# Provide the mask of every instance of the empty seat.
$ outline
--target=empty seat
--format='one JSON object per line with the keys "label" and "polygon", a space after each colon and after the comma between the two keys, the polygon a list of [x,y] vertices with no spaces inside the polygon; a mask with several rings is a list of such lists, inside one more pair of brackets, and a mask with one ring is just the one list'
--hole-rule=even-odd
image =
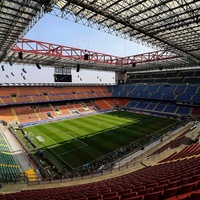
{"label": "empty seat", "polygon": [[118,195],[129,194],[131,191],[131,189],[124,189],[126,190],[122,190],[118,191]]}
{"label": "empty seat", "polygon": [[191,182],[195,182],[199,180],[200,180],[200,174],[196,175],[194,175],[190,178],[189,179],[190,184]]}
{"label": "empty seat", "polygon": [[162,191],[165,189],[166,185],[166,184],[162,185],[159,185],[153,188],[153,192]]}
{"label": "empty seat", "polygon": [[146,189],[145,188],[145,186],[143,185],[139,186],[135,186],[137,187],[133,188],[133,191],[137,192],[138,191]]}
{"label": "empty seat", "polygon": [[150,183],[146,184],[146,187],[144,188],[152,188],[158,185],[157,184],[156,182],[154,183]]}
{"label": "empty seat", "polygon": [[179,195],[191,192],[194,186],[194,183],[190,183],[188,184],[183,185],[178,189],[177,194],[178,195]]}
{"label": "empty seat", "polygon": [[143,190],[138,191],[138,194],[136,195],[144,195],[151,192],[152,190],[152,188],[148,188]]}
{"label": "empty seat", "polygon": [[189,200],[200,200],[200,192],[195,192],[197,193],[192,193],[188,199]]}
{"label": "empty seat", "polygon": [[104,193],[103,196],[104,200],[106,198],[108,198],[116,196],[116,192],[113,192],[109,193]]}
{"label": "empty seat", "polygon": [[195,186],[195,190],[200,190],[200,179],[196,184]]}
{"label": "empty seat", "polygon": [[181,179],[178,184],[180,186],[188,183],[189,182],[189,178],[183,178],[185,179]]}
{"label": "empty seat", "polygon": [[143,200],[143,196],[137,196],[135,197],[127,198],[127,200]]}
{"label": "empty seat", "polygon": [[167,184],[166,188],[173,188],[177,186],[179,182],[180,181],[173,181],[175,182],[171,182]]}
{"label": "empty seat", "polygon": [[100,195],[94,195],[92,196],[88,196],[88,198],[86,199],[91,200],[96,200],[101,199],[102,196]]}
{"label": "empty seat", "polygon": [[113,197],[102,198],[105,200],[119,200],[119,196],[111,196]]}
{"label": "empty seat", "polygon": [[136,196],[136,192],[132,192],[127,194],[122,194],[121,197],[122,200],[124,199],[131,198]]}
{"label": "empty seat", "polygon": [[86,200],[86,197],[76,197],[78,198],[74,197],[71,199],[76,200]]}
{"label": "empty seat", "polygon": [[155,192],[146,194],[145,195],[143,199],[144,200],[159,200],[161,196],[162,192],[160,190],[159,192]]}
{"label": "empty seat", "polygon": [[165,189],[163,193],[162,198],[165,199],[172,197],[176,195],[179,187],[175,187],[173,188]]}
{"label": "empty seat", "polygon": [[158,185],[163,185],[168,183],[168,180],[164,179],[166,180],[162,180],[158,181]]}

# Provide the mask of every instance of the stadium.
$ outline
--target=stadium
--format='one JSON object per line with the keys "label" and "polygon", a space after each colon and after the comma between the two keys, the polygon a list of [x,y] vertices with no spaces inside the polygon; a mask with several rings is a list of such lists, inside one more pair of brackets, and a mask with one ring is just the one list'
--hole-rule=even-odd
{"label": "stadium", "polygon": [[[70,200],[165,200],[200,200],[200,146],[199,142],[200,134],[200,36],[200,2],[192,0],[158,0],[154,1],[146,0],[131,1],[115,0],[106,1],[98,0],[11,0],[0,2],[0,60],[1,64],[0,99],[0,200],[59,200],[63,199]],[[79,24],[156,49],[157,50],[133,55],[117,56],[83,48],[70,47],[62,44],[56,44],[51,42],[24,38],[43,17],[49,15]],[[30,82],[31,77],[38,79],[44,70],[43,80],[51,73],[51,81],[37,82]],[[89,74],[95,72],[88,79],[95,79],[94,83],[84,79],[80,73],[85,70]],[[14,82],[17,70],[22,81]],[[108,41],[101,41],[106,53]],[[29,66],[37,70],[38,74],[29,72]]]}

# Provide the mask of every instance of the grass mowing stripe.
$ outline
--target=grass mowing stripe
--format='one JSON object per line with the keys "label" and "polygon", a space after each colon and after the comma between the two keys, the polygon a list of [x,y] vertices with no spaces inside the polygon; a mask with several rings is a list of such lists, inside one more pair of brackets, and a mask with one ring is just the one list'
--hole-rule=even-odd
{"label": "grass mowing stripe", "polygon": [[74,129],[69,126],[66,126],[65,124],[65,126],[60,123],[57,124],[54,124],[54,128],[55,127],[58,129],[62,130],[63,133],[67,133],[65,134],[62,135],[64,136],[65,135],[66,138],[67,136],[73,138],[75,138],[79,136],[80,135],[82,135],[73,130]]}
{"label": "grass mowing stripe", "polygon": [[77,133],[81,135],[86,135],[89,133],[83,129],[82,128],[82,127],[78,125],[78,122],[76,123],[73,122],[73,120],[69,120],[68,125],[67,123],[67,128],[73,132]]}
{"label": "grass mowing stripe", "polygon": [[[38,128],[30,129],[32,132],[36,131],[36,133],[42,136],[46,134],[57,142],[54,143],[48,139],[46,140],[49,144],[48,148],[49,148],[54,152],[59,155],[58,160],[62,159],[71,166],[75,168],[106,154],[107,154],[123,146],[132,142],[138,141],[138,143],[142,143],[146,142],[145,139],[144,134],[146,135],[157,132],[162,129],[166,129],[167,125],[174,123],[174,120],[169,119],[165,118],[161,118],[127,112],[119,111],[110,113],[93,115],[79,118],[55,122],[36,126],[34,126]],[[72,137],[75,133],[77,140]],[[143,139],[140,141],[141,137]]]}
{"label": "grass mowing stripe", "polygon": [[113,122],[112,123],[117,125],[118,124],[123,124],[127,122],[127,123],[132,121],[133,120],[129,120],[121,118],[117,118],[112,116],[113,117],[107,116],[102,115],[104,116],[100,116],[97,118],[101,121],[109,122]]}
{"label": "grass mowing stripe", "polygon": [[127,128],[124,126],[125,127],[120,127],[120,129],[125,130],[126,130],[126,135],[128,131],[129,132],[133,134],[136,134],[142,136],[140,135],[144,135],[145,134],[131,129]]}
{"label": "grass mowing stripe", "polygon": [[95,119],[99,121],[100,120],[107,121],[105,120],[110,121],[108,120],[113,121],[117,123],[123,123],[133,121],[129,119],[129,120],[126,119],[113,116],[110,116],[106,114],[102,114],[100,115],[94,115],[96,116],[92,119]]}
{"label": "grass mowing stripe", "polygon": [[71,132],[70,130],[70,132],[66,131],[66,128],[65,127],[58,124],[56,125],[55,123],[55,125],[50,127],[51,131],[56,130],[55,134],[58,135],[56,136],[62,139],[61,141],[66,140],[72,139],[76,138],[76,134],[75,132]]}
{"label": "grass mowing stripe", "polygon": [[70,143],[66,142],[63,143],[56,147],[54,147],[54,151],[55,151],[58,153],[56,154],[63,155],[73,151],[83,148],[87,146],[88,145],[76,139],[71,142]]}
{"label": "grass mowing stripe", "polygon": [[76,126],[82,127],[81,128],[81,130],[85,130],[84,131],[88,133],[86,134],[82,134],[84,135],[93,134],[91,133],[95,132],[95,126],[94,126],[89,123],[88,124],[86,123],[81,122],[77,123],[71,122],[71,125]]}

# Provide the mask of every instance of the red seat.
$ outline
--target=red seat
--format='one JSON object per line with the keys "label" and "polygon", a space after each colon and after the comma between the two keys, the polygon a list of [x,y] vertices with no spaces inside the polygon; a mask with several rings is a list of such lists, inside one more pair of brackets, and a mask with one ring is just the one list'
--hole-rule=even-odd
{"label": "red seat", "polygon": [[172,197],[176,195],[179,187],[175,187],[173,188],[165,189],[163,193],[162,198],[165,199]]}
{"label": "red seat", "polygon": [[138,194],[136,195],[144,195],[148,193],[152,192],[152,188],[148,188],[143,190],[138,191]]}
{"label": "red seat", "polygon": [[180,186],[181,186],[188,183],[189,182],[189,178],[183,178],[185,179],[181,179],[178,184]]}
{"label": "red seat", "polygon": [[200,190],[200,179],[196,184],[195,186],[195,190]]}
{"label": "red seat", "polygon": [[166,188],[173,188],[177,186],[179,182],[180,181],[173,181],[175,182],[171,182],[167,184]]}
{"label": "red seat", "polygon": [[90,196],[86,197],[89,199],[87,200],[94,200],[101,199],[102,195],[92,195],[94,196]]}
{"label": "red seat", "polygon": [[178,189],[177,194],[178,195],[180,195],[191,192],[194,186],[194,183],[190,183],[188,184],[183,185]]}
{"label": "red seat", "polygon": [[108,198],[116,196],[116,192],[113,192],[109,193],[104,193],[103,196],[104,200],[106,198]]}
{"label": "red seat", "polygon": [[137,197],[126,198],[126,200],[142,200],[143,198],[143,196],[135,196]]}
{"label": "red seat", "polygon": [[143,199],[144,200],[159,200],[161,196],[162,192],[160,190],[159,192],[155,192],[146,194]]}
{"label": "red seat", "polygon": [[153,188],[153,192],[162,191],[165,189],[166,185],[166,184],[162,185],[159,185]]}
{"label": "red seat", "polygon": [[132,192],[127,194],[122,194],[121,197],[122,200],[124,199],[131,198],[136,196],[136,192]]}
{"label": "red seat", "polygon": [[200,200],[200,192],[198,192],[194,193],[196,192],[192,193],[188,199],[189,200]]}
{"label": "red seat", "polygon": [[148,188],[152,188],[157,186],[157,185],[156,181],[155,183],[152,183],[146,184],[146,188],[145,186],[146,190]]}
{"label": "red seat", "polygon": [[179,177],[174,177],[169,179],[171,180],[168,182],[174,182],[179,180],[181,178]]}
{"label": "red seat", "polygon": [[71,199],[76,200],[86,200],[86,197],[74,197]]}
{"label": "red seat", "polygon": [[6,200],[6,198],[4,194],[0,194],[0,200]]}
{"label": "red seat", "polygon": [[81,199],[86,197],[83,195],[76,195],[71,197],[72,200],[77,199]]}
{"label": "red seat", "polygon": [[137,192],[138,191],[146,189],[145,188],[145,186],[143,185],[139,186],[135,186],[137,187],[133,188],[133,191]]}
{"label": "red seat", "polygon": [[126,190],[122,190],[118,191],[118,195],[129,194],[131,191],[131,189],[124,189]]}
{"label": "red seat", "polygon": [[169,198],[166,200],[188,200],[188,197],[187,196],[181,197],[174,196],[174,197]]}
{"label": "red seat", "polygon": [[119,200],[119,196],[111,196],[113,197],[102,198],[105,200]]}
{"label": "red seat", "polygon": [[168,180],[161,180],[159,181],[158,182],[158,186],[161,185],[167,184],[168,182]]}
{"label": "red seat", "polygon": [[200,180],[200,174],[196,175],[193,175],[189,180],[190,184],[191,182],[195,182],[199,180]]}

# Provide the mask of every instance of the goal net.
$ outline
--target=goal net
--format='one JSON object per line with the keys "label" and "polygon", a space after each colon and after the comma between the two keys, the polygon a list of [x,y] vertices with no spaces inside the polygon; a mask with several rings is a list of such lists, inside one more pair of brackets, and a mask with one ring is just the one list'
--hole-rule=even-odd
{"label": "goal net", "polygon": [[40,142],[45,144],[45,139],[43,137],[39,136],[37,136],[36,139]]}

